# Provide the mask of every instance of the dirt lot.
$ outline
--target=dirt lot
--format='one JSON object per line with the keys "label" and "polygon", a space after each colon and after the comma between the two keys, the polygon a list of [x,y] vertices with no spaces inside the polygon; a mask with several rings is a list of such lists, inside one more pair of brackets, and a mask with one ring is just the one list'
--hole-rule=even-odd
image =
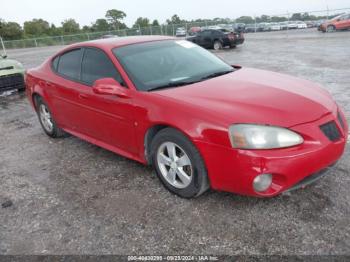
{"label": "dirt lot", "polygon": [[[348,147],[344,156],[332,173],[308,188],[271,199],[258,199],[217,192],[209,192],[196,200],[184,200],[173,195],[163,188],[151,169],[73,137],[55,140],[44,135],[36,116],[23,95],[0,96],[0,191],[0,203],[12,200],[12,206],[0,209],[0,254],[198,254],[350,254],[350,153]],[[306,30],[291,33],[287,36],[285,32],[253,34],[247,36],[246,43],[234,50],[224,50],[216,53],[231,63],[287,73],[315,81],[320,83],[333,94],[338,103],[346,110],[348,119],[350,111],[350,32],[323,34],[315,31]],[[9,56],[19,60],[28,68],[38,64],[61,47],[9,51]]]}

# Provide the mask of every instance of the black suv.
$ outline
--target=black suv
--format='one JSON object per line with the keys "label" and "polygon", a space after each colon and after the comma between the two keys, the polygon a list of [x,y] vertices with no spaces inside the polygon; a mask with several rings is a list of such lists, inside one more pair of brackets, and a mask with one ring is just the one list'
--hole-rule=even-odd
{"label": "black suv", "polygon": [[224,47],[229,46],[227,47],[233,48],[240,44],[244,43],[244,36],[242,32],[240,33],[231,32],[224,30],[206,29],[199,32],[194,36],[188,37],[187,40],[197,44],[205,48],[218,50],[223,48]]}

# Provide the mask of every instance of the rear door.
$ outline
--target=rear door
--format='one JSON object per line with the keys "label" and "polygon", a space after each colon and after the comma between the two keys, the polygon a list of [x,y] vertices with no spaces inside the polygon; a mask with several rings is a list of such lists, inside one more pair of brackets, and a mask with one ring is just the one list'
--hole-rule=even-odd
{"label": "rear door", "polygon": [[52,63],[52,69],[56,72],[46,83],[47,88],[46,89],[50,96],[53,104],[52,109],[54,111],[55,119],[59,125],[73,131],[77,131],[81,125],[81,119],[79,111],[79,87],[80,71],[83,49],[77,48],[68,51],[54,59]]}
{"label": "rear door", "polygon": [[52,99],[56,113],[55,118],[60,125],[70,131],[92,138],[109,145],[115,147],[131,152],[136,152],[136,146],[134,137],[133,112],[132,99],[123,99],[115,96],[97,95],[93,92],[92,87],[95,80],[107,77],[111,77],[122,83],[122,79],[112,62],[102,50],[94,48],[77,48],[69,51],[54,59],[52,65],[56,75],[47,83]]}

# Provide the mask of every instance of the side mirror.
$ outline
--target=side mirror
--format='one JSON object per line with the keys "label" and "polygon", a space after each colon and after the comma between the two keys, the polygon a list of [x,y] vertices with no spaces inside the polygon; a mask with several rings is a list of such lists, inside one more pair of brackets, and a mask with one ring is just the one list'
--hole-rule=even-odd
{"label": "side mirror", "polygon": [[129,96],[127,93],[127,89],[121,86],[121,84],[114,79],[112,78],[104,78],[102,79],[96,80],[93,85],[93,91],[95,94],[104,95],[113,95],[117,96],[121,98],[129,98]]}

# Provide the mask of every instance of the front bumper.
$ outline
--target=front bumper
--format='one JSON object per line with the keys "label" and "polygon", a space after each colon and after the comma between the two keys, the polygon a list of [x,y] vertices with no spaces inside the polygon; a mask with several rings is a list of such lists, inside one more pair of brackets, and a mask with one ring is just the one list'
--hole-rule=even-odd
{"label": "front bumper", "polygon": [[25,89],[24,77],[22,73],[20,72],[18,73],[16,73],[5,75],[0,76],[0,92],[3,92],[11,90],[16,90],[16,89],[20,90]]}
{"label": "front bumper", "polygon": [[[347,139],[348,133],[348,126],[345,120],[344,114],[341,114],[345,123],[343,128],[336,115],[330,114],[315,122],[298,125],[290,128],[300,134],[304,137],[304,143],[298,146],[284,149],[266,150],[238,150],[223,146],[211,144],[204,142],[196,141],[196,145],[201,153],[206,164],[211,185],[213,189],[245,195],[263,197],[270,197],[275,196],[285,191],[295,189],[300,185],[305,186],[310,183],[303,183],[307,177],[311,178],[306,182],[314,182],[312,175],[321,171],[336,163],[343,154]],[[269,189],[264,192],[255,192],[252,185],[255,177],[262,174],[273,174],[273,179],[272,184]],[[334,142],[330,141],[321,130],[320,126],[330,121],[335,121],[340,132],[340,139]]]}

